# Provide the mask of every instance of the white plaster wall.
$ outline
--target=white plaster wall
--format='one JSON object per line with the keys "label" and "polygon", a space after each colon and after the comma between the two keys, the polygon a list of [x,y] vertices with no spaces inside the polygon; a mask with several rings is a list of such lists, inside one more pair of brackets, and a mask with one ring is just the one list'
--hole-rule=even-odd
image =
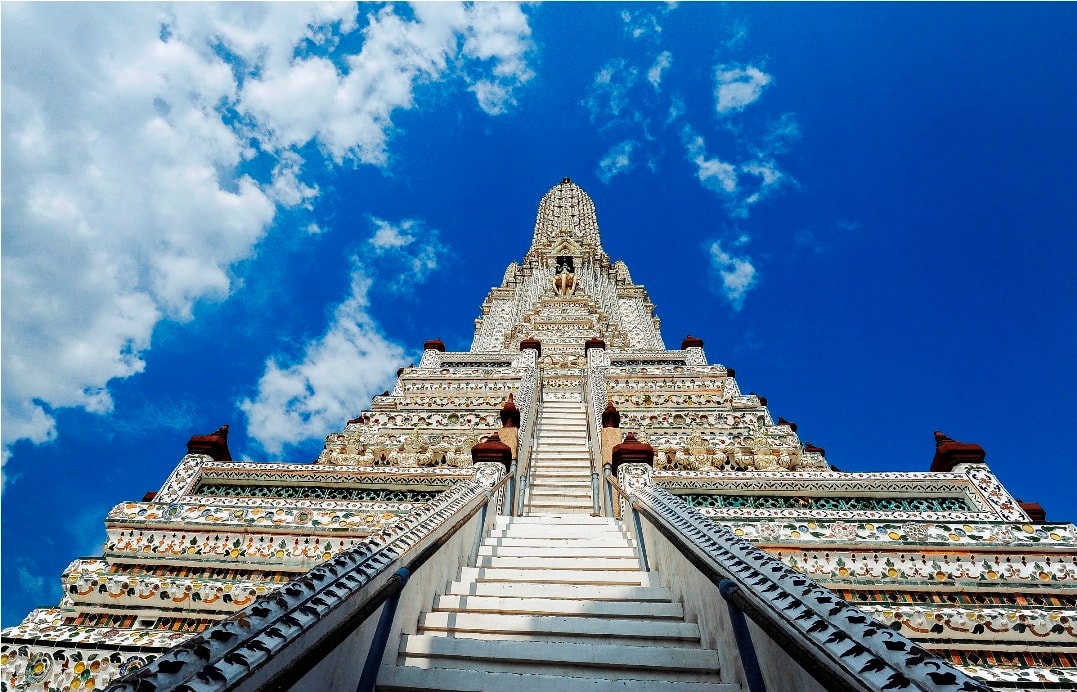
{"label": "white plaster wall", "polygon": [[[682,603],[687,621],[699,624],[702,647],[718,651],[721,663],[721,681],[741,684],[746,690],[746,681],[728,612],[727,604],[716,586],[693,565],[660,533],[645,519],[641,519],[650,568],[659,572],[662,584],[671,590],[675,601]],[[786,652],[748,619],[752,639],[767,688],[775,691],[819,692],[826,690]]]}
{"label": "white plaster wall", "polygon": [[[481,513],[477,514],[457,532],[454,537],[413,574],[402,592],[381,664],[392,665],[396,662],[402,634],[415,634],[420,613],[431,609],[436,595],[443,594],[448,583],[456,578],[460,568],[469,558]],[[357,631],[332,652],[297,684],[292,689],[299,691],[307,690],[353,692],[358,684],[381,611],[380,607]],[[484,533],[488,530],[494,516],[491,507]],[[404,560],[387,570],[390,575],[403,565]],[[411,552],[416,555],[426,543],[422,543]]]}

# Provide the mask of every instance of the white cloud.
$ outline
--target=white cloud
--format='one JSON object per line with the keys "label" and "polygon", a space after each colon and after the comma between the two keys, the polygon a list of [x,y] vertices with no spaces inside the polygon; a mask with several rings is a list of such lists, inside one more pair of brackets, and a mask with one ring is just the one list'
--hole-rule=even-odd
{"label": "white cloud", "polygon": [[[720,283],[719,289],[735,311],[739,311],[743,306],[746,295],[756,284],[756,270],[748,256],[734,256],[724,249],[719,241],[714,241],[709,249],[712,270],[716,273]],[[747,241],[746,236],[742,236],[733,244],[738,247],[743,246]]]}
{"label": "white cloud", "polygon": [[758,151],[756,158],[740,163],[733,163],[708,155],[705,140],[694,132],[689,125],[681,130],[687,157],[695,165],[697,178],[703,186],[725,198],[730,215],[736,218],[745,218],[751,208],[784,184],[796,183],[780,170],[776,162],[765,155],[765,151]]}
{"label": "white cloud", "polygon": [[639,70],[622,59],[612,59],[596,73],[588,98],[583,102],[590,112],[591,122],[603,126],[618,122],[623,111],[628,111],[631,120],[637,119],[638,115],[631,107],[631,101],[628,97],[628,93],[638,80]]}
{"label": "white cloud", "polygon": [[657,56],[654,63],[647,73],[648,80],[657,92],[660,88],[662,73],[672,65],[672,55],[670,51],[664,51]]}
{"label": "white cloud", "polygon": [[506,111],[508,107],[516,104],[515,91],[533,78],[534,74],[528,64],[528,54],[534,50],[527,18],[516,3],[473,3],[467,10],[469,17],[462,54],[485,64],[492,62],[494,67],[483,77],[468,76],[471,82],[469,89],[475,94],[481,108],[490,115],[497,115]]}
{"label": "white cloud", "polygon": [[660,18],[666,16],[676,8],[676,3],[666,3],[662,6],[658,6],[657,11],[645,10],[639,10],[635,12],[622,11],[620,16],[625,25],[625,32],[635,40],[644,38],[655,40],[659,38],[663,30]]}
{"label": "white cloud", "polygon": [[415,219],[405,219],[396,225],[372,216],[371,221],[376,233],[367,241],[375,257],[385,258],[377,263],[382,271],[376,272],[380,275],[396,272],[396,276],[383,282],[390,292],[405,292],[417,283],[424,281],[429,274],[438,268],[440,259],[448,253],[448,249],[440,242],[438,230],[426,228],[422,221]]}
{"label": "white cloud", "polygon": [[715,71],[716,89],[715,93],[717,113],[724,115],[740,111],[757,100],[761,95],[763,90],[772,80],[771,76],[751,65],[744,67],[733,65],[719,65]]}
{"label": "white cloud", "polygon": [[736,166],[716,158],[708,158],[704,139],[700,136],[693,133],[690,128],[686,126],[683,132],[687,156],[696,166],[698,179],[705,188],[730,196],[735,195],[738,189]]}
{"label": "white cloud", "polygon": [[606,184],[615,176],[631,169],[632,165],[632,155],[637,147],[636,141],[627,140],[612,147],[599,162],[598,177]]}
{"label": "white cloud", "polygon": [[345,422],[356,413],[372,395],[387,387],[398,368],[406,364],[401,347],[387,340],[368,312],[368,294],[371,282],[357,262],[352,271],[350,295],[334,310],[330,324],[323,335],[306,346],[301,361],[283,366],[275,359],[268,359],[264,373],[258,383],[256,396],[240,402],[239,406],[246,416],[248,434],[272,457],[279,457],[287,446],[323,437],[331,431],[341,429]]}
{"label": "white cloud", "polygon": [[[295,148],[315,142],[332,161],[388,165],[393,112],[414,107],[417,87],[439,80],[469,87],[486,113],[499,113],[513,103],[515,90],[533,77],[526,58],[532,47],[527,19],[517,5],[419,4],[407,20],[388,6],[366,16],[358,52],[347,54],[339,37],[360,29],[357,5],[297,3],[77,4],[26,4],[3,6],[2,82],[3,218],[3,460],[16,440],[44,443],[56,437],[55,409],[77,406],[98,414],[112,410],[109,382],[141,372],[155,326],[163,319],[188,320],[198,301],[224,299],[233,289],[232,267],[249,256],[274,221],[278,207],[310,208],[320,190],[302,179],[305,162]],[[257,152],[252,141],[270,158],[272,171],[259,180],[243,171]],[[319,233],[317,224],[303,222],[296,230]]]}

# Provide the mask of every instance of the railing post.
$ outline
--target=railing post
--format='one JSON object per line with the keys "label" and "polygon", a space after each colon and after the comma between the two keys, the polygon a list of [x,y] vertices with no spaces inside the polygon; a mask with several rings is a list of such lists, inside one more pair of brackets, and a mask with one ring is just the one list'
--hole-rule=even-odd
{"label": "railing post", "polygon": [[603,467],[605,482],[605,496],[606,500],[605,515],[608,517],[615,517],[613,509],[613,491],[612,486],[609,482],[609,479],[612,478],[612,469],[611,464],[607,463],[603,465]]}
{"label": "railing post", "polygon": [[640,516],[638,511],[632,503],[631,498],[626,498],[631,509],[638,547],[643,571],[650,572],[648,558]]}
{"label": "railing post", "polygon": [[744,614],[734,602],[732,597],[740,589],[735,583],[728,579],[723,579],[719,584],[719,591],[727,603],[730,618],[736,642],[747,681],[749,692],[766,692],[766,688],[761,672],[755,650]]}
{"label": "railing post", "polygon": [[600,483],[598,471],[592,470],[591,479],[593,506],[593,516],[601,516],[601,500],[599,483]]}
{"label": "railing post", "polygon": [[400,596],[410,576],[409,569],[401,568],[392,576],[400,585],[398,590],[385,601],[361,675],[360,680],[356,688],[357,692],[373,692],[380,664],[384,654],[389,634],[392,627]]}
{"label": "railing post", "polygon": [[506,490],[507,495],[503,504],[503,513],[510,517],[514,515],[514,494],[516,478],[515,477],[517,469],[517,461],[514,459],[508,471],[509,478]]}
{"label": "railing post", "polygon": [[468,565],[475,565],[478,554],[483,537],[486,521],[487,512],[489,505],[492,500],[492,495],[488,493],[486,501],[481,508],[479,520],[473,540],[473,544],[469,556]]}

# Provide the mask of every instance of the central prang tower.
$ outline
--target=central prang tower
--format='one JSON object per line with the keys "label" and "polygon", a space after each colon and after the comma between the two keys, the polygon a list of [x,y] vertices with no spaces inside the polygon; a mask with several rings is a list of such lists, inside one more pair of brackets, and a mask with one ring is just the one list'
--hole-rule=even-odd
{"label": "central prang tower", "polygon": [[228,428],[190,438],[186,454],[160,489],[108,513],[103,555],[75,559],[62,576],[64,599],[3,631],[1,687],[23,690],[89,689],[126,675],[117,689],[463,690],[526,686],[533,690],[691,690],[822,689],[986,690],[980,680],[1002,689],[1073,689],[1077,680],[1077,531],[1070,523],[1048,523],[1040,506],[1015,500],[986,465],[984,449],[937,433],[929,473],[855,473],[831,468],[821,448],[800,441],[795,423],[771,416],[766,397],[741,393],[733,368],[707,362],[702,340],[688,335],[675,350],[665,347],[648,293],[602,247],[594,203],[567,177],[541,198],[530,249],[485,299],[469,351],[449,353],[440,338],[425,342],[419,364],[400,369],[395,385],[330,436],[314,463],[234,463],[227,445]]}
{"label": "central prang tower", "polygon": [[507,268],[501,286],[492,290],[482,306],[482,317],[477,320],[471,352],[493,352],[516,349],[523,340],[540,340],[544,356],[539,361],[542,366],[583,365],[585,340],[598,339],[617,349],[660,350],[665,349],[654,308],[643,287],[633,284],[627,266],[620,260],[613,265],[602,247],[594,204],[583,190],[566,178],[545,195],[540,203],[531,246],[522,263],[512,262]]}

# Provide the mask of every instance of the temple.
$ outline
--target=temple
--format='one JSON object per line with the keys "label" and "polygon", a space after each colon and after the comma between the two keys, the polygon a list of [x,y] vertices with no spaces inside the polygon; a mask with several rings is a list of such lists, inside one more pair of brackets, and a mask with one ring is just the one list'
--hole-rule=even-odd
{"label": "temple", "polygon": [[231,461],[227,427],[191,438],[186,454],[158,491],[114,507],[107,517],[103,555],[75,559],[62,575],[63,600],[2,631],[2,690],[117,689],[488,690],[521,683],[532,690],[918,690],[1073,689],[1077,682],[1077,531],[1072,523],[1047,522],[1039,505],[1018,503],[992,472],[981,447],[925,432],[924,473],[858,473],[832,468],[823,449],[801,442],[795,423],[771,417],[765,397],[742,393],[733,368],[709,362],[702,339],[690,336],[668,349],[647,290],[603,250],[594,203],[567,177],[541,198],[530,250],[507,269],[482,306],[469,352],[449,352],[438,338],[426,342],[418,364],[401,370],[394,386],[329,437],[314,463],[268,464]]}

